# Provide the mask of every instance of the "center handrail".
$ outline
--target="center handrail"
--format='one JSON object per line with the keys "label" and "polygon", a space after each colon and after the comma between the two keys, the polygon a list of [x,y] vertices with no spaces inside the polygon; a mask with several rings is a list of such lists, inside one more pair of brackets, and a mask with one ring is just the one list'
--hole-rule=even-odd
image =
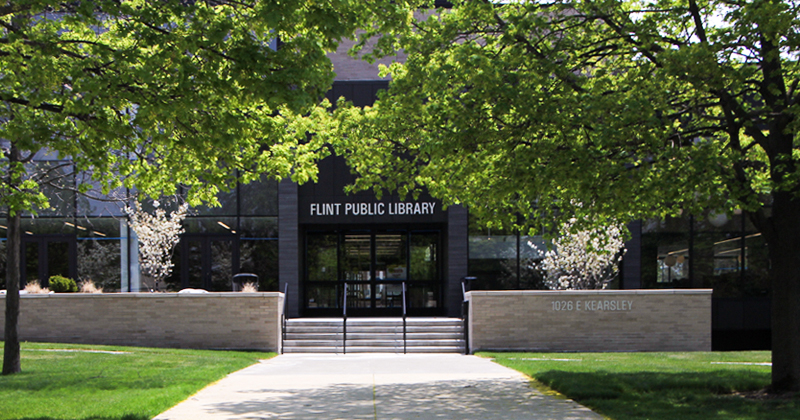
{"label": "center handrail", "polygon": [[346,328],[347,320],[347,303],[348,285],[345,281],[344,285],[343,304],[343,339],[342,343],[343,349],[343,354],[346,354],[346,348],[347,326]]}
{"label": "center handrail", "polygon": [[288,295],[288,284],[286,282],[284,292],[284,299],[281,314],[282,337],[281,344],[281,349],[280,353],[283,354],[284,352],[284,344],[286,340],[287,332],[286,334],[287,326],[286,307],[288,303],[287,297]]}
{"label": "center handrail", "polygon": [[408,353],[407,352],[407,321],[406,292],[406,284],[404,281],[402,284],[402,309],[403,331],[403,340],[404,354]]}
{"label": "center handrail", "polygon": [[466,296],[467,290],[467,283],[476,279],[473,277],[464,277],[461,282],[462,294],[462,317],[462,333],[464,341],[464,349],[466,354],[470,354],[469,335],[469,325],[470,321],[469,316],[469,309],[470,302]]}

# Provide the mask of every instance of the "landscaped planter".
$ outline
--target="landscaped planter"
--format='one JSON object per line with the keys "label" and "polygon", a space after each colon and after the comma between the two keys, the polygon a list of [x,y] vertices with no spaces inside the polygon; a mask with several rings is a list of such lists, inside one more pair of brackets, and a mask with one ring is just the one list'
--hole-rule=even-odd
{"label": "landscaped planter", "polygon": [[[280,318],[284,296],[278,292],[248,293],[223,292],[219,293],[188,294],[168,293],[122,293],[88,294],[78,293],[30,294],[20,295],[19,338],[24,341],[75,343],[209,349],[252,349],[278,351],[281,339]],[[4,327],[5,312],[0,310],[0,334]],[[0,296],[0,305],[5,306],[5,296]]]}
{"label": "landscaped planter", "polygon": [[592,290],[570,291],[473,291],[466,293],[469,301],[469,347],[471,351],[491,350],[562,351],[711,351],[711,289],[677,289],[673,290]]}

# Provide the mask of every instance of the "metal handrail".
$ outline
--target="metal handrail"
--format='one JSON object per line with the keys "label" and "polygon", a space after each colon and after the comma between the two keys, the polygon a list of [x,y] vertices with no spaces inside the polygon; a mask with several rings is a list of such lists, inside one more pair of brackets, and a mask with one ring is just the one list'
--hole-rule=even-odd
{"label": "metal handrail", "polygon": [[281,349],[280,353],[284,355],[284,350],[287,332],[286,334],[287,325],[286,308],[288,302],[287,298],[288,294],[288,283],[286,283],[284,293],[284,299],[281,316],[282,334]]}
{"label": "metal handrail", "polygon": [[343,354],[346,354],[346,348],[347,326],[346,328],[347,320],[347,303],[348,285],[345,281],[344,285],[343,306],[343,339],[342,343],[343,347]]}
{"label": "metal handrail", "polygon": [[404,281],[402,284],[402,303],[403,335],[403,340],[404,354],[408,353],[407,352],[407,321],[406,292],[406,284]]}
{"label": "metal handrail", "polygon": [[470,354],[469,339],[469,307],[470,303],[467,299],[466,294],[466,287],[467,277],[461,282],[462,292],[462,328],[465,346],[464,347],[466,354]]}

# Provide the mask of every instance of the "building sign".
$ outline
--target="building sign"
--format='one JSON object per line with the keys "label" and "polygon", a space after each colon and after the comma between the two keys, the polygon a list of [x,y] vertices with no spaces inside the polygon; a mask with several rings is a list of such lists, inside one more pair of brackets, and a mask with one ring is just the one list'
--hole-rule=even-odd
{"label": "building sign", "polygon": [[632,307],[633,301],[629,300],[587,299],[588,300],[564,301],[552,301],[552,311],[587,311],[591,312],[602,311],[631,311]]}
{"label": "building sign", "polygon": [[309,203],[309,214],[311,217],[320,216],[401,216],[426,215],[433,215],[436,207],[437,202],[390,202],[386,203],[382,202],[365,203]]}

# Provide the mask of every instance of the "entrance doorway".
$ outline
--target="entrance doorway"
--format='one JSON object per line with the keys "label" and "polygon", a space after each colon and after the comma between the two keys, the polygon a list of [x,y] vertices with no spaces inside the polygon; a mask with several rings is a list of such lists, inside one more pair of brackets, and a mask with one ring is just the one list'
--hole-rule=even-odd
{"label": "entrance doorway", "polygon": [[309,316],[341,316],[345,294],[345,284],[347,284],[347,316],[398,316],[402,314],[403,284],[406,283],[406,306],[408,315],[425,316],[439,315],[442,309],[441,298],[442,277],[441,262],[441,230],[416,231],[412,230],[343,230],[329,231],[308,231],[305,236],[304,315]]}

